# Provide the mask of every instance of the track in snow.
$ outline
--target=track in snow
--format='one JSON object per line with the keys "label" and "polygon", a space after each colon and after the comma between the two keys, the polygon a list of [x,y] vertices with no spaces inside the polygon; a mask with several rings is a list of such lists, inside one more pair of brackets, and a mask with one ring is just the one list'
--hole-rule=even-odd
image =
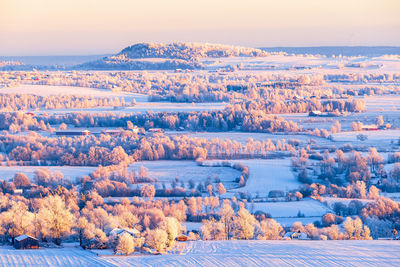
{"label": "track in snow", "polygon": [[203,241],[189,242],[181,255],[173,254],[158,256],[128,257],[110,257],[105,259],[109,262],[118,265],[125,266],[129,265],[134,266],[251,266],[396,266],[400,266],[400,242],[392,241]]}
{"label": "track in snow", "polygon": [[198,241],[179,243],[180,251],[172,251],[167,255],[149,256],[108,256],[100,257],[88,251],[73,247],[58,249],[59,248],[31,250],[16,250],[10,247],[0,247],[0,266],[131,266],[244,266],[248,267],[253,266],[383,266],[400,266],[400,242],[387,240],[361,241],[252,241]]}

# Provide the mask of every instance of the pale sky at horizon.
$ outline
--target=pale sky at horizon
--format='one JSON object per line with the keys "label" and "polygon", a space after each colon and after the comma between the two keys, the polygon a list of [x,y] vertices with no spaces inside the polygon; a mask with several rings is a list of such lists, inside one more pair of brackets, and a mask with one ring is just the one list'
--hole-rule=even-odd
{"label": "pale sky at horizon", "polygon": [[141,42],[180,42],[184,41],[218,43],[256,47],[267,46],[291,46],[362,45],[368,46],[377,45],[400,46],[400,0],[224,0],[83,0],[0,0],[0,56],[37,55],[66,55],[116,53],[126,46]]}

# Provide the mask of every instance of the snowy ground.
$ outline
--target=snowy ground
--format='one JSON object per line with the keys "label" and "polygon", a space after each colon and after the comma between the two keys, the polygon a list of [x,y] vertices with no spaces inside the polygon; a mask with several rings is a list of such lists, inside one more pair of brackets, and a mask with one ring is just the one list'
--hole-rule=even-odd
{"label": "snowy ground", "polygon": [[[313,139],[319,143],[323,142],[327,144],[333,143],[325,138],[318,137],[302,134],[279,134],[263,133],[241,132],[235,132],[201,132],[185,133],[190,137],[200,138],[204,138],[210,140],[217,139],[228,139],[239,142],[245,145],[249,138],[251,138],[255,141],[266,141],[269,139],[272,141],[276,141],[285,139],[287,143],[290,139],[298,140],[305,145]],[[177,131],[176,134],[180,134]]]}
{"label": "snowy ground", "polygon": [[124,114],[133,113],[146,113],[147,111],[160,112],[185,112],[200,111],[221,110],[225,108],[225,104],[221,103],[181,103],[159,102],[145,102],[141,103],[138,103],[134,106],[130,106],[128,107],[115,109],[112,107],[102,107],[79,109],[61,109],[41,110],[38,114],[46,113],[51,115],[81,112],[88,113],[112,113],[117,114],[126,113]]}
{"label": "snowy ground", "polygon": [[[385,123],[390,123],[394,129],[400,128],[400,95],[385,95],[383,96],[375,96],[360,98],[365,102],[366,112],[360,113],[352,113],[347,116],[335,117],[309,117],[307,113],[285,114],[276,114],[277,116],[282,117],[289,121],[290,120],[302,126],[303,129],[314,129],[316,128],[329,130],[334,125],[335,121],[339,121],[341,125],[341,129],[347,131],[351,131],[353,122],[359,121],[366,125],[369,124],[375,124],[377,116],[382,116]],[[380,133],[387,132],[385,131],[380,131]],[[398,134],[396,138],[400,138]]]}
{"label": "snowy ground", "polygon": [[114,92],[108,89],[101,89],[85,87],[69,86],[61,86],[39,85],[21,84],[20,86],[14,87],[9,87],[0,89],[0,93],[5,93],[9,94],[12,93],[27,94],[31,94],[43,96],[56,95],[68,95],[83,96],[104,97],[108,97],[115,98],[113,97],[125,98],[125,101],[132,101],[133,98],[138,102],[147,102],[147,97],[146,95],[127,92]]}
{"label": "snowy ground", "polygon": [[67,166],[0,166],[0,180],[8,180],[6,181],[12,180],[16,173],[23,173],[27,175],[30,180],[32,180],[34,176],[35,171],[40,168],[46,168],[52,172],[58,171],[64,174],[64,178],[69,179],[73,181],[78,177],[82,177],[91,173],[96,169],[95,167]]}
{"label": "snowy ground", "polygon": [[85,87],[69,86],[30,85],[28,84],[23,84],[16,87],[9,87],[0,89],[0,93],[8,94],[15,93],[41,95],[39,96],[60,95],[91,96],[93,97],[124,98],[127,103],[131,103],[134,98],[137,105],[118,109],[116,110],[112,107],[101,107],[82,109],[56,109],[46,110],[42,109],[36,113],[41,114],[45,112],[48,114],[61,114],[77,112],[100,113],[107,113],[112,112],[116,114],[125,113],[144,113],[148,111],[159,112],[175,112],[184,111],[188,112],[193,111],[221,110],[225,107],[225,103],[181,103],[159,102],[148,102],[148,95],[126,92],[114,92],[108,89],[101,89]]}
{"label": "snowy ground", "polygon": [[[249,71],[253,72],[258,71],[278,73],[309,74],[320,74],[354,73],[382,73],[383,71],[386,73],[396,72],[400,67],[400,58],[397,56],[387,57],[389,56],[373,57],[356,57],[342,58],[338,57],[334,58],[330,57],[324,57],[313,55],[302,56],[300,55],[291,55],[287,56],[283,55],[273,55],[265,57],[239,57],[217,58],[207,58],[200,60],[207,64],[207,69],[212,70],[230,65],[231,66],[236,66],[241,65],[242,70],[239,72],[245,72]],[[362,67],[351,67],[350,64],[362,64]]]}
{"label": "snowy ground", "polygon": [[400,202],[400,192],[391,193],[383,192],[381,194],[382,196],[390,198],[395,201]]}
{"label": "snowy ground", "polygon": [[[245,166],[248,166],[250,175],[245,186],[237,189],[231,190],[231,192],[240,192],[249,193],[253,196],[259,195],[260,197],[264,197],[268,195],[269,191],[274,190],[281,190],[286,191],[298,188],[301,184],[294,176],[291,170],[291,162],[289,157],[284,159],[271,159],[265,160],[261,159],[241,160],[227,160],[230,162],[240,163]],[[205,162],[213,162],[212,160]]]}
{"label": "snowy ground", "polygon": [[69,248],[36,249],[30,250],[17,250],[11,247],[0,247],[0,266],[10,267],[33,266],[81,266],[85,267],[92,266],[114,266],[111,264],[106,262],[103,258],[97,257],[94,253],[78,248],[69,247]]}
{"label": "snowy ground", "polygon": [[123,266],[255,266],[400,266],[400,242],[388,240],[358,241],[262,241],[252,240],[250,241],[198,241],[179,243],[177,247],[181,249],[167,255],[129,256],[106,256],[100,257],[91,252],[77,248],[25,250],[16,250],[10,247],[0,247],[0,266]]}
{"label": "snowy ground", "polygon": [[[375,131],[357,131],[345,132],[337,133],[332,135],[334,141],[345,142],[361,145],[375,146],[377,145],[380,147],[384,146],[387,147],[397,144],[400,137],[400,130],[379,130]],[[367,139],[363,141],[358,140],[356,136],[360,134],[367,136]]]}
{"label": "snowy ground", "polygon": [[364,98],[364,100],[366,105],[366,109],[370,111],[376,111],[389,110],[391,111],[395,110],[399,110],[400,96],[400,95],[385,95],[381,96],[369,96]]}
{"label": "snowy ground", "polygon": [[320,217],[327,213],[332,212],[331,210],[321,203],[315,200],[310,199],[306,199],[301,201],[279,202],[249,203],[247,207],[250,211],[254,212],[259,210],[271,214],[272,218],[281,217],[296,217],[299,211],[307,217]]}
{"label": "snowy ground", "polygon": [[193,180],[196,183],[203,182],[210,178],[211,182],[215,182],[215,178],[219,178],[226,188],[229,188],[237,184],[233,181],[238,177],[240,177],[240,172],[230,167],[205,167],[197,165],[194,161],[174,161],[163,160],[159,161],[144,161],[131,164],[129,168],[138,171],[141,165],[148,168],[148,176],[154,179],[155,177],[160,182],[165,182],[167,186],[178,177],[178,186],[180,186],[180,182],[184,182],[186,187],[189,180]]}
{"label": "snowy ground", "polygon": [[361,202],[365,205],[370,202],[372,202],[375,200],[365,199],[358,199],[344,198],[326,197],[322,197],[322,202],[326,202],[327,206],[331,208],[333,208],[335,203],[342,203],[346,205],[348,205],[351,201],[356,200]]}

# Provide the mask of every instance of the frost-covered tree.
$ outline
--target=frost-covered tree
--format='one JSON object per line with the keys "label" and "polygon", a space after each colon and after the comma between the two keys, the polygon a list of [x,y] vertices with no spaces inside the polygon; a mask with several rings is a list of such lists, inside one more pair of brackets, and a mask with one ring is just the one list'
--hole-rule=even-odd
{"label": "frost-covered tree", "polygon": [[84,217],[80,217],[77,222],[76,227],[76,229],[78,233],[79,241],[81,247],[83,245],[84,233],[85,229],[87,229],[89,223],[87,219]]}
{"label": "frost-covered tree", "polygon": [[305,232],[305,229],[302,223],[303,222],[294,222],[291,227],[290,230],[290,231],[295,232],[299,232],[297,231],[304,232]]}
{"label": "frost-covered tree", "polygon": [[274,240],[281,239],[284,233],[284,231],[281,225],[273,219],[266,219],[260,222],[260,229],[261,233],[258,237],[258,239],[265,240]]}
{"label": "frost-covered tree", "polygon": [[61,245],[62,238],[69,234],[75,220],[74,216],[66,205],[64,201],[61,197],[56,195],[57,196],[49,196],[45,198],[41,201],[40,207],[38,213],[38,217],[40,221],[41,225],[41,232],[44,237],[49,237],[53,239],[57,245]]}
{"label": "frost-covered tree", "polygon": [[195,198],[193,197],[191,197],[188,201],[188,206],[189,212],[191,215],[195,215],[196,214],[198,209],[197,208],[197,202]]}
{"label": "frost-covered tree", "polygon": [[371,168],[371,172],[374,172],[378,170],[378,166],[383,162],[383,159],[379,154],[376,149],[377,148],[372,147],[369,149],[368,158],[368,163],[370,164]]}
{"label": "frost-covered tree", "polygon": [[369,189],[368,194],[368,198],[371,199],[378,199],[379,197],[380,190],[376,187],[373,184]]}
{"label": "frost-covered tree", "polygon": [[119,237],[117,245],[115,251],[116,254],[121,254],[127,256],[132,253],[134,252],[135,246],[134,240],[132,236],[126,232]]}
{"label": "frost-covered tree", "polygon": [[233,236],[239,239],[246,239],[244,240],[252,239],[254,236],[254,232],[257,222],[253,215],[251,214],[242,206],[239,210],[236,216],[233,221]]}
{"label": "frost-covered tree", "polygon": [[380,220],[376,218],[367,218],[365,222],[365,225],[369,227],[371,231],[371,236],[376,239],[376,238],[385,237],[392,237],[392,230],[394,229],[394,225],[391,221],[387,220]]}
{"label": "frost-covered tree", "polygon": [[376,124],[379,126],[383,125],[384,123],[383,117],[380,115],[376,118]]}
{"label": "frost-covered tree", "polygon": [[149,184],[144,184],[146,185],[143,185],[141,189],[141,193],[142,197],[145,197],[149,199],[150,202],[154,197],[155,195],[155,189],[153,185]]}
{"label": "frost-covered tree", "polygon": [[217,186],[217,191],[219,195],[222,195],[226,193],[226,190],[223,184],[222,183],[218,183]]}
{"label": "frost-covered tree", "polygon": [[221,212],[220,210],[221,216],[220,221],[224,226],[225,231],[225,235],[228,240],[231,238],[231,234],[233,221],[235,215],[230,202],[229,200],[224,200],[222,205]]}
{"label": "frost-covered tree", "polygon": [[210,185],[207,185],[207,191],[210,197],[213,195],[213,188],[212,184],[208,184]]}
{"label": "frost-covered tree", "polygon": [[1,213],[0,214],[0,223],[1,227],[0,227],[2,234],[7,237],[12,239],[12,243],[14,243],[14,238],[20,235],[24,234],[28,234],[33,235],[34,231],[33,223],[34,217],[33,213],[29,211],[27,206],[24,202],[20,201],[12,201],[10,209]]}
{"label": "frost-covered tree", "polygon": [[182,232],[181,225],[177,219],[173,217],[167,217],[166,220],[166,230],[168,237],[168,247],[172,247],[175,242],[175,240],[181,233]]}
{"label": "frost-covered tree", "polygon": [[312,239],[318,239],[320,238],[319,231],[317,227],[315,227],[313,223],[310,223],[305,226],[305,232],[306,232],[308,237]]}
{"label": "frost-covered tree", "polygon": [[59,127],[59,130],[66,130],[67,129],[67,125],[65,123],[61,123]]}
{"label": "frost-covered tree", "polygon": [[30,185],[30,181],[26,174],[22,173],[16,173],[13,179],[14,185],[18,188],[24,188],[29,186]]}
{"label": "frost-covered tree", "polygon": [[222,240],[226,239],[225,234],[225,226],[222,222],[218,221],[217,222],[214,218],[210,218],[212,219],[202,221],[201,232],[202,239],[207,240]]}
{"label": "frost-covered tree", "polygon": [[153,230],[148,230],[147,234],[146,235],[146,239],[145,243],[150,247],[154,249],[159,252],[163,252],[167,247],[168,243],[168,235],[166,231],[158,228]]}
{"label": "frost-covered tree", "polygon": [[363,224],[359,216],[354,219],[350,218],[352,217],[347,217],[345,221],[343,223],[343,227],[345,231],[347,240],[348,239],[352,239],[357,240],[364,239],[366,240],[371,239],[370,234],[370,230],[366,224],[363,228]]}

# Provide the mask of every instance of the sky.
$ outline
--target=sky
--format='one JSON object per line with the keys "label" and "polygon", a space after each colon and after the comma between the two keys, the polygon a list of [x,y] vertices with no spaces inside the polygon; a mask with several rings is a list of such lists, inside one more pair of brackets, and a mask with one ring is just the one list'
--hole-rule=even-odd
{"label": "sky", "polygon": [[80,55],[116,53],[126,46],[141,42],[199,42],[218,43],[256,47],[287,46],[335,46],[339,45],[352,46],[373,46],[377,45],[400,46],[400,0],[223,0],[40,0],[0,0],[0,56],[53,55]]}

